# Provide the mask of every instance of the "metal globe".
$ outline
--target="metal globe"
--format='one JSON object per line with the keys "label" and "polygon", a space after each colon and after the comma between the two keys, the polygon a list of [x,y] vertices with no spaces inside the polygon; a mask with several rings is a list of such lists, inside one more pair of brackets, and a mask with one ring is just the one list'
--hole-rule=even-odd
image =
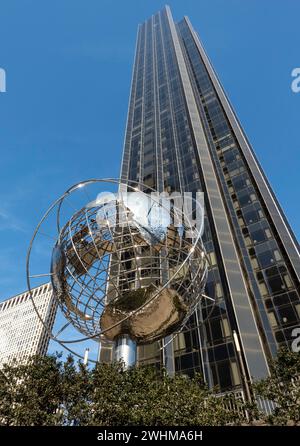
{"label": "metal globe", "polygon": [[[183,223],[177,228],[169,217],[168,212],[160,202],[153,203],[150,210],[145,204],[148,195],[141,191],[133,203],[126,202],[121,198],[107,198],[90,203],[72,216],[60,231],[52,254],[51,277],[54,292],[59,304],[67,319],[84,335],[95,338],[103,335],[112,341],[125,334],[138,343],[152,342],[175,332],[188,320],[202,297],[207,275],[207,259],[199,234],[194,232],[192,236]],[[171,213],[177,212],[174,208]]]}

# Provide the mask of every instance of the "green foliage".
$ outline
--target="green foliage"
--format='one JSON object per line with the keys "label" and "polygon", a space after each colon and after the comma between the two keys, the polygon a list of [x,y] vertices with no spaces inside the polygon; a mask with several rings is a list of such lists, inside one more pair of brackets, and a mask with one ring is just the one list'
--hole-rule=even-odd
{"label": "green foliage", "polygon": [[265,418],[261,413],[260,417],[264,419],[266,423],[274,425],[300,425],[300,354],[292,352],[284,348],[278,351],[278,355],[271,365],[271,376],[259,382],[254,385],[254,390],[258,395],[275,403],[276,407],[273,413]]}
{"label": "green foliage", "polygon": [[0,370],[0,424],[5,425],[50,425],[77,424],[86,422],[88,410],[89,380],[89,372],[81,364],[76,368],[72,356],[68,357],[64,364],[60,359],[60,355],[43,357],[37,356],[30,358],[26,364],[20,365],[15,364],[10,366],[6,365]]}
{"label": "green foliage", "polygon": [[91,424],[96,425],[150,425],[154,426],[167,425],[171,426],[182,425],[221,425],[236,421],[237,415],[225,409],[222,399],[216,397],[203,386],[197,376],[193,379],[181,375],[169,376],[166,372],[159,373],[152,367],[139,367],[124,371],[121,364],[114,364],[110,365],[98,365],[93,372],[95,390],[93,412],[91,419]]}
{"label": "green foliage", "polygon": [[271,367],[271,377],[255,384],[254,392],[264,398],[274,401],[277,406],[273,414],[267,417],[259,413],[254,405],[240,403],[240,407],[229,397],[217,397],[204,386],[200,375],[190,378],[181,374],[170,376],[163,370],[159,371],[152,367],[138,367],[125,370],[122,363],[106,364],[98,364],[94,369],[89,369],[80,362],[76,364],[70,355],[64,363],[59,355],[40,357],[33,357],[24,365],[5,365],[0,371],[0,425],[92,425],[105,426],[132,425],[173,426],[247,424],[245,414],[247,409],[248,420],[260,419],[258,423],[279,424],[296,424],[300,422],[300,387],[298,378],[300,370],[299,354],[281,350]]}

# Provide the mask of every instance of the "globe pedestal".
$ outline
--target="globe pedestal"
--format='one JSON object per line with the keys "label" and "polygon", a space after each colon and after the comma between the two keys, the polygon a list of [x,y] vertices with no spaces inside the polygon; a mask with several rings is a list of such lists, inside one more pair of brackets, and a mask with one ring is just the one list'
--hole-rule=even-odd
{"label": "globe pedestal", "polygon": [[117,361],[123,361],[124,364],[126,369],[131,367],[135,365],[136,363],[136,356],[137,346],[136,342],[131,339],[128,335],[122,335],[115,340],[114,353],[114,360]]}

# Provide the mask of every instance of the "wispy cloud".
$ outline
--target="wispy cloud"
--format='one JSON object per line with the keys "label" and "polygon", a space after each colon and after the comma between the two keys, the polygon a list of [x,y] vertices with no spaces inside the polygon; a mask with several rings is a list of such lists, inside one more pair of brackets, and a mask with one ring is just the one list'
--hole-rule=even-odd
{"label": "wispy cloud", "polygon": [[0,231],[4,231],[9,230],[16,231],[24,233],[26,233],[26,229],[24,225],[19,220],[18,216],[9,211],[3,207],[1,208],[0,206]]}

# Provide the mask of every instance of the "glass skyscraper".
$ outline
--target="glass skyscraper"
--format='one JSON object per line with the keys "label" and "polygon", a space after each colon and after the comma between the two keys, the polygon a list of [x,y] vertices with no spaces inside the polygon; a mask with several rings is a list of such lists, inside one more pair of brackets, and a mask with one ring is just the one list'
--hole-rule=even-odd
{"label": "glass skyscraper", "polygon": [[[161,192],[203,191],[205,199],[205,229],[203,238],[211,263],[206,290],[207,295],[218,297],[217,305],[204,324],[198,322],[206,319],[205,308],[199,309],[187,326],[168,346],[168,369],[191,375],[196,371],[201,372],[209,386],[218,386],[221,391],[241,387],[245,381],[268,375],[268,362],[279,346],[291,344],[293,328],[300,326],[299,278],[300,266],[298,244],[261,168],[198,37],[187,17],[175,24],[170,9],[166,7],[139,26],[137,40],[121,173],[121,180],[142,183]],[[138,363],[160,367],[167,353],[156,343],[138,347]],[[107,359],[108,350],[103,343],[103,360]]]}

